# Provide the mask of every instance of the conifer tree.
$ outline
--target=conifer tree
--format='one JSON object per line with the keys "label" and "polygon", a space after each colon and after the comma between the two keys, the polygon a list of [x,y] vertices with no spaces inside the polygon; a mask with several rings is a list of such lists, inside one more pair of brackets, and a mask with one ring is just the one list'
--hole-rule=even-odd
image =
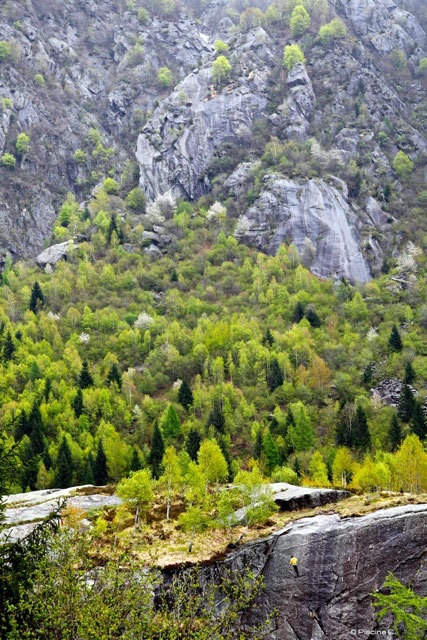
{"label": "conifer tree", "polygon": [[392,351],[398,352],[402,351],[403,347],[403,345],[401,337],[396,325],[393,325],[390,336],[388,340],[388,345]]}
{"label": "conifer tree", "polygon": [[79,376],[79,380],[78,382],[80,389],[84,389],[89,387],[93,385],[93,379],[91,374],[90,374],[88,366],[88,362],[85,360],[82,365],[82,368]]}
{"label": "conifer tree", "polygon": [[46,443],[43,430],[42,418],[39,406],[37,402],[34,402],[31,409],[28,419],[29,426],[30,432],[30,438],[33,448],[35,455],[44,453],[46,447]]}
{"label": "conifer tree", "polygon": [[138,471],[143,468],[142,467],[142,466],[138,450],[135,446],[132,449],[132,455],[130,465],[130,471],[133,472]]}
{"label": "conifer tree", "polygon": [[298,301],[295,307],[292,318],[292,322],[294,323],[298,323],[303,319],[304,315],[304,308],[301,302],[299,301]]}
{"label": "conifer tree", "polygon": [[72,407],[77,418],[78,418],[82,415],[84,407],[83,402],[83,396],[81,388],[78,388],[77,392],[72,402]]}
{"label": "conifer tree", "polygon": [[321,325],[321,321],[315,310],[312,306],[309,306],[305,313],[305,316],[313,328],[319,328]]}
{"label": "conifer tree", "polygon": [[193,461],[197,461],[197,455],[200,448],[201,440],[201,436],[197,429],[190,429],[187,436],[186,445],[186,450],[188,454]]}
{"label": "conifer tree", "polygon": [[6,334],[4,343],[3,348],[3,358],[5,362],[11,361],[15,352],[16,348],[10,331],[9,330]]}
{"label": "conifer tree", "polygon": [[161,474],[161,466],[162,460],[165,450],[164,442],[161,431],[156,421],[153,433],[152,444],[150,452],[148,459],[149,464],[151,468],[153,478],[158,479]]}
{"label": "conifer tree", "polygon": [[108,483],[108,479],[107,458],[104,450],[102,441],[99,440],[97,449],[97,453],[95,459],[93,473],[95,484],[98,486],[102,486]]}
{"label": "conifer tree", "polygon": [[272,392],[277,388],[282,385],[284,380],[281,368],[276,358],[272,358],[270,362],[267,364],[266,375],[266,380],[268,388]]}
{"label": "conifer tree", "polygon": [[392,417],[388,430],[388,434],[390,446],[390,450],[393,452],[397,450],[401,444],[402,438],[402,431],[400,423],[396,414],[395,413]]}
{"label": "conifer tree", "polygon": [[192,391],[188,382],[185,378],[181,384],[178,393],[178,401],[187,411],[191,405],[192,406],[194,400]]}
{"label": "conifer tree", "polygon": [[64,488],[71,486],[73,473],[71,449],[65,436],[64,435],[58,450],[55,479],[57,487]]}
{"label": "conifer tree", "polygon": [[410,387],[406,383],[402,387],[401,393],[399,398],[398,411],[398,416],[403,422],[408,423],[412,416],[414,408],[415,402],[414,395]]}
{"label": "conifer tree", "polygon": [[172,404],[169,404],[166,410],[161,419],[162,432],[165,438],[169,439],[170,438],[174,439],[179,437],[181,433],[181,427],[178,416],[174,407]]}
{"label": "conifer tree", "polygon": [[94,470],[95,462],[93,456],[90,451],[87,457],[86,456],[83,472],[83,484],[88,484],[92,485],[95,484],[94,474]]}
{"label": "conifer tree", "polygon": [[50,393],[52,386],[52,382],[51,378],[46,378],[45,381],[44,391],[43,393],[45,401],[48,402]]}
{"label": "conifer tree", "polygon": [[263,438],[262,445],[262,449],[265,462],[266,471],[269,475],[273,471],[275,467],[279,465],[280,461],[280,457],[276,442],[274,440],[269,430],[268,430]]}
{"label": "conifer tree", "polygon": [[293,468],[294,471],[298,477],[301,477],[302,475],[302,469],[301,464],[298,458],[296,457],[294,461]]}
{"label": "conifer tree", "polygon": [[261,458],[262,452],[262,446],[263,440],[262,431],[260,427],[257,431],[254,446],[254,457],[257,461]]}
{"label": "conifer tree", "polygon": [[350,446],[364,451],[369,448],[370,444],[370,436],[368,427],[367,418],[366,414],[363,408],[359,405],[357,408],[352,430],[352,443]]}
{"label": "conifer tree", "polygon": [[39,283],[36,281],[33,286],[30,299],[29,308],[31,312],[37,313],[39,307],[43,306],[45,302],[45,299]]}
{"label": "conifer tree", "polygon": [[407,361],[405,364],[405,369],[403,381],[406,385],[412,384],[415,380],[416,378],[416,374],[411,362]]}
{"label": "conifer tree", "polygon": [[25,435],[30,435],[31,429],[29,421],[25,410],[22,410],[18,417],[14,435],[16,442],[20,441]]}
{"label": "conifer tree", "polygon": [[273,345],[274,341],[273,335],[272,334],[270,328],[267,328],[267,329],[261,341],[263,346],[271,347]]}
{"label": "conifer tree", "polygon": [[228,474],[228,481],[232,483],[233,477],[232,462],[230,453],[230,449],[229,444],[225,436],[219,436],[217,440],[222,453],[227,464]]}
{"label": "conifer tree", "polygon": [[116,383],[119,389],[123,388],[122,387],[122,375],[118,366],[116,363],[113,363],[111,367],[107,376],[107,383],[109,384]]}
{"label": "conifer tree", "polygon": [[421,402],[415,400],[414,404],[410,423],[411,431],[419,437],[421,441],[425,440],[427,436],[427,419],[422,406]]}
{"label": "conifer tree", "polygon": [[40,464],[40,457],[35,452],[31,440],[28,440],[21,456],[22,465],[21,474],[21,485],[24,492],[28,489],[32,491],[36,489],[37,477]]}
{"label": "conifer tree", "polygon": [[216,400],[214,403],[208,418],[208,426],[212,425],[219,433],[225,433],[225,419],[221,402]]}

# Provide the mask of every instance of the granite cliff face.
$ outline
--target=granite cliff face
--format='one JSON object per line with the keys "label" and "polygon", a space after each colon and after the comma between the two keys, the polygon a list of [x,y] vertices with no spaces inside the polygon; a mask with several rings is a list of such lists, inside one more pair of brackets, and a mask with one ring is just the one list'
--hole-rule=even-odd
{"label": "granite cliff face", "polygon": [[[265,594],[254,617],[259,619],[277,610],[276,626],[269,636],[273,640],[348,640],[356,630],[360,637],[366,637],[376,631],[388,631],[390,624],[385,618],[380,624],[376,621],[370,593],[380,589],[388,572],[393,572],[398,579],[411,586],[420,595],[427,596],[427,505],[410,505],[374,512],[362,517],[341,519],[336,515],[325,515],[302,519],[289,525],[268,538],[248,544],[229,558],[227,564],[237,568],[249,565],[265,577]],[[297,557],[300,577],[296,579],[288,559],[293,555]]]}
{"label": "granite cliff face", "polygon": [[[175,196],[194,200],[213,191],[215,197],[225,201],[231,194],[220,186],[249,164],[254,170],[269,139],[306,145],[316,164],[310,169],[298,160],[278,173],[279,190],[269,180],[251,201],[245,197],[254,185],[240,183],[241,194],[229,208],[229,230],[240,217],[238,228],[254,221],[246,239],[265,251],[275,251],[282,238],[295,243],[301,253],[304,241],[313,243],[315,256],[310,266],[316,274],[364,281],[380,270],[385,253],[392,252],[400,238],[392,226],[404,210],[417,204],[408,186],[393,172],[392,159],[400,149],[417,162],[417,185],[425,182],[425,78],[416,70],[426,53],[425,14],[418,0],[330,0],[327,15],[313,15],[311,32],[297,40],[306,52],[306,65],[298,64],[287,73],[282,67],[283,47],[293,40],[286,20],[268,13],[269,0],[254,2],[259,14],[248,13],[238,0],[202,3],[187,0],[167,11],[149,2],[147,15],[139,13],[140,4],[116,0],[58,3],[48,0],[6,2],[0,10],[1,37],[12,46],[11,54],[0,62],[0,153],[14,153],[18,162],[14,171],[0,165],[0,259],[9,251],[13,256],[36,255],[47,238],[67,190],[73,191],[81,202],[107,174],[120,178],[127,161],[133,162],[141,184],[150,199],[171,189]],[[337,16],[345,21],[348,37],[327,47],[316,38],[319,24]],[[213,47],[217,37],[225,41],[232,72],[220,83],[213,82],[211,66],[218,54]],[[314,184],[322,199],[322,211],[310,221],[302,222],[311,213]],[[22,131],[30,136],[30,151],[16,155],[16,137]],[[158,70],[166,66],[173,72],[168,87],[157,79]],[[122,180],[123,194],[138,182],[127,164],[127,178]],[[274,215],[265,216],[265,203],[273,194],[276,199]],[[308,183],[307,197],[294,197],[295,185]],[[262,216],[265,233],[257,232]],[[337,178],[350,187],[338,187]],[[287,204],[291,198],[294,202],[291,212]]]}

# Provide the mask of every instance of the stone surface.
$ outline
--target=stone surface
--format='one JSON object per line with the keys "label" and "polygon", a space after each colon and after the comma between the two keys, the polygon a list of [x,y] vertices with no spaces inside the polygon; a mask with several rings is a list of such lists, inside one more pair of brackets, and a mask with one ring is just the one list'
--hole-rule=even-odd
{"label": "stone surface", "polygon": [[339,501],[351,496],[350,492],[342,490],[297,486],[286,483],[274,483],[270,485],[274,495],[274,500],[279,507],[281,511],[293,511],[306,508],[311,508]]}
{"label": "stone surface", "polygon": [[[383,404],[395,407],[398,406],[403,384],[401,380],[396,378],[382,380],[376,387],[371,389],[372,397],[378,399]],[[416,395],[417,391],[412,385],[408,385],[414,395]]]}
{"label": "stone surface", "polygon": [[36,258],[36,262],[38,266],[43,268],[50,264],[51,266],[56,264],[60,259],[65,259],[70,251],[74,248],[73,244],[67,241],[62,243],[56,244],[49,247],[39,254]]}
{"label": "stone surface", "polygon": [[[260,619],[277,609],[277,627],[266,637],[271,640],[348,640],[356,630],[364,630],[358,637],[366,637],[374,631],[389,629],[387,622],[377,623],[370,594],[381,587],[388,572],[393,572],[397,578],[410,585],[420,595],[427,596],[427,505],[410,505],[375,512],[362,517],[341,519],[338,515],[323,515],[295,521],[266,539],[247,544],[228,558],[226,565],[240,570],[247,565],[264,576],[265,590],[258,608],[253,610],[253,618]],[[296,577],[288,561],[292,555],[297,556],[300,578]]]}
{"label": "stone surface", "polygon": [[106,494],[91,485],[72,487],[65,489],[49,489],[10,495],[5,498],[6,509],[5,514],[5,529],[1,536],[9,535],[11,540],[18,539],[27,535],[33,530],[35,526],[57,508],[60,501],[66,500],[68,506],[76,507],[85,511],[121,504],[121,500],[115,495]]}
{"label": "stone surface", "polygon": [[[239,218],[235,233],[236,237],[257,248],[274,254],[283,242],[294,242],[302,259],[312,272],[320,276],[340,278],[344,276],[353,281],[366,282],[370,277],[370,271],[361,251],[355,225],[355,216],[344,196],[337,188],[319,179],[303,180],[292,180],[276,175],[270,175],[265,178],[260,196],[244,215]],[[314,248],[314,253],[305,259],[309,241]]]}

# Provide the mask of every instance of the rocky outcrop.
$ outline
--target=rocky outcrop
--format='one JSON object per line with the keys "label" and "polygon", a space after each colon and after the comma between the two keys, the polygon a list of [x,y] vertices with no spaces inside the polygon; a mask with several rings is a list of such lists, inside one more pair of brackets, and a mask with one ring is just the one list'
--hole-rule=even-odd
{"label": "rocky outcrop", "polygon": [[73,244],[67,241],[67,242],[60,243],[49,247],[39,254],[36,258],[36,263],[39,267],[44,268],[48,265],[54,266],[60,259],[65,259],[70,251],[74,248]]}
{"label": "rocky outcrop", "polygon": [[239,60],[240,70],[245,72],[235,82],[228,82],[222,89],[214,86],[210,66],[194,71],[177,86],[174,91],[155,111],[150,121],[139,136],[136,155],[141,171],[140,185],[151,199],[171,189],[174,196],[195,199],[210,189],[206,172],[215,151],[225,142],[249,139],[254,121],[261,116],[267,105],[267,83],[269,75],[268,63],[274,55],[270,38],[261,27],[241,36],[235,46],[235,55]]}
{"label": "rocky outcrop", "polygon": [[340,191],[334,186],[318,179],[306,180],[292,180],[276,175],[270,175],[265,178],[260,196],[244,215],[239,218],[235,233],[236,237],[259,249],[275,254],[282,242],[294,242],[302,259],[312,272],[320,276],[345,277],[352,281],[366,282],[370,277],[370,273],[360,248],[360,243],[355,227],[355,214],[350,208],[345,196],[345,184]]}
{"label": "rocky outcrop", "polygon": [[68,506],[72,506],[84,511],[121,504],[121,500],[115,495],[110,495],[102,492],[102,488],[97,488],[90,485],[76,487],[72,487],[65,489],[48,489],[12,495],[5,497],[5,507],[6,505],[4,528],[2,536],[7,535],[11,541],[19,539],[29,534],[35,527],[39,523],[56,509],[61,501],[66,500]]}
{"label": "rocky outcrop", "polygon": [[[397,378],[383,379],[376,387],[371,389],[372,397],[384,404],[389,406],[398,407],[403,387],[403,382]],[[414,395],[417,395],[417,390],[411,385],[407,385]]]}
{"label": "rocky outcrop", "polygon": [[[338,515],[323,515],[299,520],[288,525],[268,538],[248,544],[230,556],[226,564],[236,570],[248,566],[264,576],[265,586],[262,600],[253,612],[253,618],[259,620],[276,610],[275,628],[267,637],[271,640],[346,640],[356,632],[361,637],[366,637],[376,631],[388,629],[387,619],[378,624],[372,605],[372,592],[380,589],[388,572],[393,572],[397,578],[408,584],[420,595],[427,595],[427,505],[410,505],[374,512],[362,517],[341,519]],[[298,557],[299,579],[295,576],[289,561],[291,556]]]}
{"label": "rocky outcrop", "polygon": [[281,511],[293,511],[308,508],[312,508],[339,501],[351,496],[350,492],[342,490],[296,486],[285,483],[274,483],[269,486],[273,492],[273,498],[275,502],[279,507]]}

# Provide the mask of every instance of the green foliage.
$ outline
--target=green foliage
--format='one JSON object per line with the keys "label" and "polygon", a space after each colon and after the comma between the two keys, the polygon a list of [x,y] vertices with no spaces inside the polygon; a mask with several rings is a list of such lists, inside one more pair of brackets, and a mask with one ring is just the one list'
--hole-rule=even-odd
{"label": "green foliage", "polygon": [[327,467],[320,452],[316,451],[311,457],[309,462],[308,469],[311,480],[313,484],[317,486],[324,487],[329,485]]}
{"label": "green foliage", "polygon": [[146,8],[141,6],[138,10],[137,19],[138,17],[138,22],[141,24],[145,24],[148,22],[149,18],[149,14]]}
{"label": "green foliage", "polygon": [[282,385],[284,380],[282,371],[278,362],[276,358],[272,358],[270,362],[267,363],[266,374],[266,380],[268,388],[271,392]]}
{"label": "green foliage", "polygon": [[392,616],[392,628],[396,637],[406,640],[422,640],[425,636],[427,629],[427,599],[417,595],[413,590],[405,586],[390,573],[389,573],[382,588],[386,592],[376,592],[372,594],[374,601],[374,606],[377,610],[377,617],[380,622],[386,616]]}
{"label": "green foliage", "polygon": [[142,469],[131,474],[129,478],[123,479],[117,484],[117,495],[127,504],[138,510],[140,514],[144,515],[154,500],[154,496],[150,474],[147,469]]}
{"label": "green foliage", "polygon": [[15,168],[16,166],[16,158],[10,153],[6,153],[1,156],[1,157],[0,161],[2,166],[6,168],[11,170]]}
{"label": "green foliage", "polygon": [[388,431],[388,435],[390,444],[390,450],[394,452],[398,449],[402,441],[402,430],[397,415],[393,414],[389,427]]}
{"label": "green foliage", "polygon": [[103,445],[102,440],[99,440],[97,450],[96,456],[94,462],[93,474],[95,483],[98,486],[103,486],[107,484],[108,480],[107,460]]}
{"label": "green foliage", "polygon": [[301,63],[305,64],[305,58],[304,54],[301,49],[297,44],[293,44],[289,45],[286,45],[284,49],[283,60],[282,64],[289,72],[297,63]]}
{"label": "green foliage", "polygon": [[92,386],[93,384],[93,378],[89,370],[89,366],[87,361],[85,360],[83,363],[82,368],[79,375],[79,379],[78,382],[80,389],[85,389]]}
{"label": "green foliage", "polygon": [[58,452],[56,467],[55,483],[57,487],[62,488],[68,487],[72,485],[72,476],[73,478],[72,470],[73,468],[71,450],[65,435],[62,439]]}
{"label": "green foliage", "polygon": [[212,64],[212,78],[213,82],[219,86],[228,78],[232,71],[232,67],[229,61],[224,55],[221,55],[216,58]]}
{"label": "green foliage", "polygon": [[34,76],[34,83],[39,87],[44,87],[46,83],[46,81],[44,77],[41,73],[36,73]]}
{"label": "green foliage", "polygon": [[392,166],[397,175],[402,179],[407,179],[411,174],[414,168],[414,164],[407,154],[400,150],[397,153],[393,159]]}
{"label": "green foliage", "polygon": [[427,57],[423,57],[420,61],[418,67],[418,71],[420,75],[425,76],[427,75]]}
{"label": "green foliage", "polygon": [[218,54],[224,53],[224,52],[228,50],[228,44],[221,40],[216,40],[214,43],[215,52]]}
{"label": "green foliage", "polygon": [[228,477],[228,469],[226,461],[220,447],[215,439],[207,439],[202,442],[198,454],[198,461],[200,468],[206,479],[207,484],[226,481]]}
{"label": "green foliage", "polygon": [[134,187],[129,193],[126,199],[127,205],[136,213],[141,213],[139,214],[145,213],[146,207],[146,198],[144,192],[138,187]]}
{"label": "green foliage", "polygon": [[274,469],[279,465],[280,459],[279,453],[277,445],[269,431],[267,431],[262,441],[262,450],[265,461],[265,467],[267,474],[271,474]]}
{"label": "green foliage", "polygon": [[309,28],[311,22],[309,13],[303,5],[297,5],[293,10],[291,15],[290,22],[290,28],[292,36],[296,37],[301,35],[306,32]]}
{"label": "green foliage", "polygon": [[163,435],[165,439],[175,439],[179,437],[181,432],[181,427],[179,419],[175,409],[173,405],[170,403],[164,413],[160,419],[160,427]]}
{"label": "green foliage", "polygon": [[152,442],[150,453],[148,459],[149,464],[151,468],[152,474],[155,479],[159,478],[161,474],[161,465],[165,449],[163,438],[161,431],[157,422],[154,427]]}
{"label": "green foliage", "polygon": [[30,149],[30,138],[25,132],[21,132],[17,137],[17,139],[15,145],[18,156],[22,157],[24,155],[28,153]]}
{"label": "green foliage", "polygon": [[165,66],[160,68],[157,74],[157,81],[161,88],[168,88],[172,86],[174,80],[172,71],[167,67],[166,68]]}
{"label": "green foliage", "polygon": [[335,18],[328,23],[320,27],[318,34],[321,43],[327,45],[331,44],[334,41],[345,38],[347,34],[347,29],[343,21],[339,18]]}
{"label": "green foliage", "polygon": [[310,419],[304,404],[300,401],[289,404],[289,412],[291,420],[288,430],[288,435],[287,437],[293,450],[297,452],[309,450],[312,446],[314,442],[314,435]]}
{"label": "green foliage", "polygon": [[78,165],[85,165],[87,162],[87,153],[82,149],[78,149],[74,152],[73,157],[75,161]]}
{"label": "green foliage", "polygon": [[109,177],[105,179],[103,183],[103,187],[106,193],[110,195],[114,195],[118,194],[119,188],[117,181],[112,178]]}
{"label": "green foliage", "polygon": [[390,349],[396,352],[398,352],[402,351],[403,347],[403,345],[401,337],[396,325],[393,325],[388,341],[388,345]]}
{"label": "green foliage", "polygon": [[188,382],[185,378],[181,384],[178,393],[178,401],[187,411],[192,404],[194,400],[192,391]]}
{"label": "green foliage", "polygon": [[0,62],[3,62],[10,59],[12,56],[12,44],[7,41],[4,40],[0,41]]}
{"label": "green foliage", "polygon": [[40,308],[45,304],[45,300],[44,295],[38,281],[35,281],[31,291],[31,295],[29,304],[29,308],[33,313],[37,313]]}

